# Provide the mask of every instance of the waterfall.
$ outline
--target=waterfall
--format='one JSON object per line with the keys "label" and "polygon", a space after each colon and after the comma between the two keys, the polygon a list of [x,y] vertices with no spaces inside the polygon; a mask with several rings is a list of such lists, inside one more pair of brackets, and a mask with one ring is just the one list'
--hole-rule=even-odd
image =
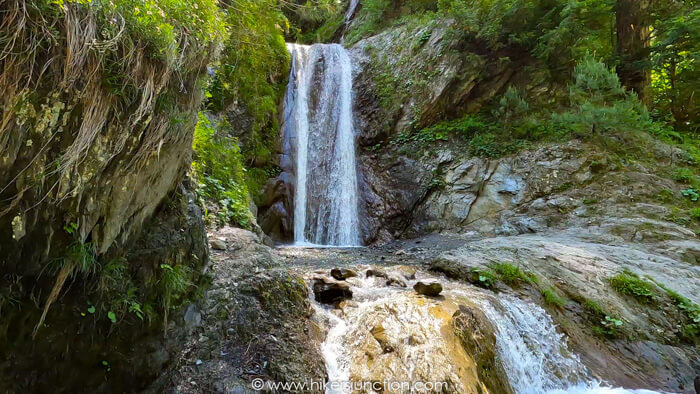
{"label": "waterfall", "polygon": [[568,348],[566,337],[556,331],[552,318],[540,307],[533,303],[523,301],[512,295],[503,295],[495,299],[480,302],[484,313],[495,327],[497,336],[497,350],[507,374],[512,388],[517,394],[565,394],[657,394],[654,390],[634,390],[610,387],[592,377],[577,355],[571,352]]}
{"label": "waterfall", "polygon": [[352,105],[352,68],[349,55],[340,44],[316,44],[311,46],[292,44],[286,44],[292,59],[290,75],[285,100],[285,119],[283,127],[285,155],[290,158],[295,176],[294,193],[294,244],[309,244],[344,246],[360,246],[358,211],[358,195]]}
{"label": "waterfall", "polygon": [[347,24],[351,19],[352,18],[359,3],[359,0],[350,0],[350,2],[347,10],[345,16],[345,23]]}

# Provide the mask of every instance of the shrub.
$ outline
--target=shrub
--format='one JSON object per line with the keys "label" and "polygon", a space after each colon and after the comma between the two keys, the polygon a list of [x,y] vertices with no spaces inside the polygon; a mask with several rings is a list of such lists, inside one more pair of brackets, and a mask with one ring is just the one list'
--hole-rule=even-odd
{"label": "shrub", "polygon": [[650,302],[653,298],[653,289],[650,283],[640,278],[635,274],[627,270],[626,270],[608,279],[612,286],[616,291],[622,294],[631,296],[643,302]]}
{"label": "shrub", "polygon": [[679,168],[674,171],[674,172],[672,177],[675,181],[683,183],[689,183],[693,179],[694,175],[692,171],[686,168]]}
{"label": "shrub", "polygon": [[593,300],[586,300],[583,304],[584,310],[590,314],[594,325],[591,330],[596,334],[600,336],[611,338],[619,336],[619,331],[623,326],[623,321],[607,311],[597,302]]}
{"label": "shrub", "polygon": [[591,56],[587,56],[575,68],[574,76],[575,80],[569,88],[569,99],[570,109],[552,115],[552,121],[583,138],[590,138],[596,134],[615,133],[653,129],[653,124],[645,108],[636,98],[622,87],[616,74],[604,64]]}
{"label": "shrub", "polygon": [[694,208],[690,210],[690,216],[693,220],[700,221],[700,207],[696,208]]}
{"label": "shrub", "polygon": [[194,154],[192,168],[199,185],[198,192],[203,198],[217,204],[219,208],[217,220],[218,224],[232,223],[246,228],[251,222],[251,214],[249,210],[249,198],[242,158],[236,139],[223,135],[227,124],[223,123],[218,125],[221,130],[217,131],[204,114],[200,113],[198,122],[195,128],[193,147]]}

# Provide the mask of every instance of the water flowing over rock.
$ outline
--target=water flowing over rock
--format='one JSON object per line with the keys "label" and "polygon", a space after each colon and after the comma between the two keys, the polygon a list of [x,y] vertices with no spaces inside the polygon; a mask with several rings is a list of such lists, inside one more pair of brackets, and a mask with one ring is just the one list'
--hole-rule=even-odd
{"label": "water flowing over rock", "polygon": [[292,60],[289,84],[286,93],[283,131],[284,137],[282,168],[294,174],[294,242],[301,244],[306,243],[351,246],[360,244],[358,217],[358,193],[352,106],[352,68],[349,56],[343,47],[337,44],[308,46],[287,44]]}

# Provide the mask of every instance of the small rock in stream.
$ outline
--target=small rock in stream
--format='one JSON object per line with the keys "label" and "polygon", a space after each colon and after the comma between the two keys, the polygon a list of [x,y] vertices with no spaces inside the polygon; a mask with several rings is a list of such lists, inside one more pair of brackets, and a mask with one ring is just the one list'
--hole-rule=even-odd
{"label": "small rock in stream", "polygon": [[343,282],[338,282],[329,278],[316,278],[313,284],[313,288],[315,299],[318,302],[326,304],[335,304],[343,300],[352,298],[352,292],[349,285]]}
{"label": "small rock in stream", "polygon": [[423,282],[419,281],[413,287],[416,292],[420,294],[432,297],[438,296],[442,290],[442,285],[437,282]]}
{"label": "small rock in stream", "polygon": [[353,270],[344,268],[335,268],[331,270],[331,276],[337,280],[344,280],[351,277],[356,277],[357,273]]}
{"label": "small rock in stream", "polygon": [[415,268],[410,266],[403,265],[401,266],[396,266],[395,269],[398,273],[406,279],[411,280],[415,279],[416,270]]}
{"label": "small rock in stream", "polygon": [[384,279],[388,278],[387,274],[385,272],[378,269],[368,269],[365,274],[367,276],[365,277],[377,276],[375,277],[386,278]]}
{"label": "small rock in stream", "polygon": [[400,278],[392,275],[393,276],[389,276],[386,282],[387,287],[388,286],[407,287],[406,283]]}

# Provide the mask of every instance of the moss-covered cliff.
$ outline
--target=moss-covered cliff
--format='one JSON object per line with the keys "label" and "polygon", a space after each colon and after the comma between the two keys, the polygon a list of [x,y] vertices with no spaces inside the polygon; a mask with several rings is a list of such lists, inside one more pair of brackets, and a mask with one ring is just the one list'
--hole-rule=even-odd
{"label": "moss-covered cliff", "polygon": [[[164,362],[160,340],[171,310],[196,291],[207,256],[202,215],[191,192],[194,186],[183,180],[191,162],[193,132],[203,95],[203,79],[208,64],[216,57],[225,34],[222,12],[211,0],[143,2],[138,0],[86,1],[11,0],[0,3],[0,89],[4,93],[0,99],[0,314],[2,389],[18,388],[49,389],[61,378],[64,390],[103,385],[104,378],[88,379],[85,374],[112,371],[125,383],[156,374]],[[66,379],[72,365],[82,372]],[[151,363],[148,353],[162,360]],[[147,364],[129,362],[137,357]]]}

